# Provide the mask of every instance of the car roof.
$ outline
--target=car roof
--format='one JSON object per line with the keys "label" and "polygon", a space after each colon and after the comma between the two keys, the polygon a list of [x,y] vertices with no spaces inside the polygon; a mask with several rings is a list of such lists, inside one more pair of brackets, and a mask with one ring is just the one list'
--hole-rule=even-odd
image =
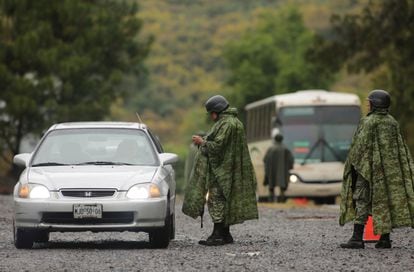
{"label": "car roof", "polygon": [[118,128],[133,129],[137,129],[146,130],[147,128],[148,127],[144,124],[135,122],[117,122],[99,121],[96,121],[92,122],[72,122],[60,123],[52,125],[49,129],[49,131],[51,130],[72,129],[95,128]]}

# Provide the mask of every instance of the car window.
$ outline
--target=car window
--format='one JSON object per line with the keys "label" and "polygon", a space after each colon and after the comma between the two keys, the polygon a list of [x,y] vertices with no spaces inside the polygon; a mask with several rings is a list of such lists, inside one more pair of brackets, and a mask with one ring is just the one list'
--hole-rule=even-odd
{"label": "car window", "polygon": [[158,165],[158,160],[156,154],[150,139],[145,132],[141,130],[125,129],[98,128],[96,129],[72,129],[56,130],[48,133],[35,153],[31,166],[53,164],[115,164],[138,165]]}

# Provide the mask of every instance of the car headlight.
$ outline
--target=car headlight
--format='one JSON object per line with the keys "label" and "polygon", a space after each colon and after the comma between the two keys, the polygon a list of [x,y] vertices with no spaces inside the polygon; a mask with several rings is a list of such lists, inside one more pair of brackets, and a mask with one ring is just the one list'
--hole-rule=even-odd
{"label": "car headlight", "polygon": [[126,196],[131,199],[144,199],[158,197],[161,195],[159,187],[155,184],[137,184],[139,185],[135,185],[129,189]]}
{"label": "car headlight", "polygon": [[291,174],[289,178],[289,180],[291,183],[295,183],[299,181],[299,179],[297,175]]}
{"label": "car headlight", "polygon": [[48,189],[45,186],[37,184],[25,184],[21,186],[20,186],[18,194],[18,196],[22,198],[39,199],[45,199],[50,198],[50,193]]}

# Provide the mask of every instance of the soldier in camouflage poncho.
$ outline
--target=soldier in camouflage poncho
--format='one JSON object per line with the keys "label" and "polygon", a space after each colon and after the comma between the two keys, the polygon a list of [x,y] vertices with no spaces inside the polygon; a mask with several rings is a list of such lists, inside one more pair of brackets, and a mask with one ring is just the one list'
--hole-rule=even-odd
{"label": "soldier in camouflage poncho", "polygon": [[199,146],[199,151],[196,155],[194,168],[185,192],[185,196],[182,210],[184,214],[196,218],[203,213],[206,195],[208,191],[208,198],[207,202],[209,213],[214,224],[213,233],[205,240],[201,240],[199,244],[210,246],[232,243],[233,239],[230,233],[230,225],[241,223],[247,220],[258,218],[258,214],[255,191],[256,187],[256,180],[245,137],[243,125],[237,118],[237,110],[229,107],[227,100],[221,96],[213,96],[205,104],[207,110],[215,123],[206,137],[193,136],[193,143]]}
{"label": "soldier in camouflage poncho", "polygon": [[341,194],[340,219],[340,226],[353,219],[354,223],[354,232],[352,238],[346,243],[340,245],[344,248],[364,248],[364,243],[362,238],[365,224],[369,215],[372,214],[375,234],[381,234],[380,239],[376,244],[375,248],[391,248],[390,232],[393,228],[404,227],[414,227],[414,167],[411,155],[403,139],[397,121],[387,112],[390,105],[390,97],[388,93],[382,90],[374,90],[369,94],[370,113],[362,119],[354,136],[344,170],[344,179]]}

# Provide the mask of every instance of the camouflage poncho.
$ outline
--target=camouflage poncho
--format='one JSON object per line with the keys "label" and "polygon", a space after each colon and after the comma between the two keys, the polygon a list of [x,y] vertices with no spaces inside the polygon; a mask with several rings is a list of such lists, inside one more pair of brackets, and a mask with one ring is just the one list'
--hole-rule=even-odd
{"label": "camouflage poncho", "polygon": [[205,198],[207,191],[208,185],[211,180],[216,180],[221,188],[226,199],[225,216],[225,225],[231,225],[241,223],[246,220],[257,219],[258,215],[257,205],[255,192],[256,188],[256,180],[246,142],[243,125],[237,118],[237,109],[228,109],[221,113],[219,118],[206,137],[206,141],[204,145],[200,147],[200,152],[196,155],[196,159],[193,171],[185,190],[185,196],[182,210],[184,214],[194,218],[198,217],[204,208]]}
{"label": "camouflage poncho", "polygon": [[347,160],[345,164],[344,177],[341,194],[340,219],[340,226],[354,219],[355,214],[354,205],[352,198],[353,176],[355,177],[355,171],[370,183],[372,210],[372,214],[374,225],[374,233],[377,234],[389,233],[394,228],[406,226],[414,227],[414,179],[413,175],[414,167],[411,155],[402,137],[397,121],[384,110],[375,110],[362,119],[354,136]]}
{"label": "camouflage poncho", "polygon": [[282,189],[286,189],[288,187],[289,177],[290,175],[289,170],[293,168],[294,160],[293,155],[287,147],[281,143],[276,143],[268,149],[263,160],[265,168],[265,176],[264,185],[268,185],[270,189],[278,186]]}

